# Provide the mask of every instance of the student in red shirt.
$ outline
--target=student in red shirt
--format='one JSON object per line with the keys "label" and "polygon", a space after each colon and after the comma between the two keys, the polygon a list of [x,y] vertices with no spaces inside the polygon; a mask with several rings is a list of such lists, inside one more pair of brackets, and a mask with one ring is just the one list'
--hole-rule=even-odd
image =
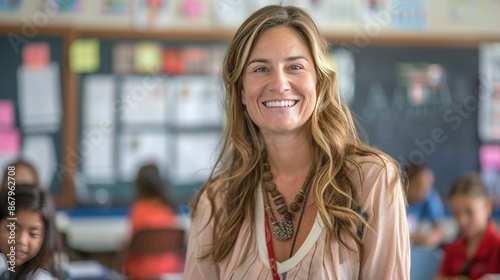
{"label": "student in red shirt", "polygon": [[460,178],[453,183],[449,196],[449,199],[452,212],[461,233],[458,239],[445,248],[444,258],[441,265],[440,272],[436,279],[479,279],[488,274],[500,273],[500,235],[496,230],[494,224],[491,220],[491,215],[493,208],[493,202],[489,195],[486,187],[477,174],[471,174]]}
{"label": "student in red shirt", "polygon": [[[156,165],[152,164],[148,164],[141,167],[139,171],[135,182],[137,193],[137,198],[130,210],[130,222],[132,230],[132,236],[139,231],[146,229],[169,228],[173,228],[177,227],[177,218],[167,191],[167,187],[162,178]],[[136,256],[130,255],[125,262],[125,272],[128,276],[136,279],[157,278],[163,274],[179,272],[183,271],[183,265],[184,261],[183,257],[175,253],[167,253],[159,256]]]}

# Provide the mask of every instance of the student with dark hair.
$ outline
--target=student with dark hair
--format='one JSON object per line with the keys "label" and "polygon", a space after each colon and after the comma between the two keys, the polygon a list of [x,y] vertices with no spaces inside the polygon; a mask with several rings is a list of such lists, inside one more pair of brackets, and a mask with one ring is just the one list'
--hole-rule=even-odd
{"label": "student with dark hair", "polygon": [[[161,176],[156,165],[152,164],[146,164],[139,169],[135,182],[137,197],[131,208],[129,216],[130,220],[132,236],[145,229],[171,228],[177,227],[177,218],[175,214],[173,205],[169,196],[166,183]],[[127,276],[141,278],[150,278],[157,277],[165,273],[182,271],[184,261],[182,257],[174,253],[168,253],[152,257],[148,256],[128,256],[124,266]]]}
{"label": "student with dark hair", "polygon": [[[11,279],[15,280],[22,279],[52,279],[52,276],[44,269],[46,262],[52,258],[53,254],[53,248],[57,248],[57,244],[59,241],[57,232],[55,227],[54,208],[49,195],[39,187],[35,185],[17,185],[13,188],[4,190],[1,197],[0,212],[1,227],[0,228],[0,250],[7,260],[8,266],[8,270],[0,272],[0,279]],[[14,200],[15,209],[11,207]],[[15,238],[10,238],[10,236],[15,236]]]}
{"label": "student with dark hair", "polygon": [[[38,173],[36,169],[30,162],[20,159],[6,165],[11,166],[15,168],[15,174],[14,178],[17,185],[25,184],[41,186],[41,184]],[[8,179],[8,173],[9,171],[7,167],[3,173],[1,189],[3,191],[7,189]]]}
{"label": "student with dark hair", "polygon": [[490,220],[493,208],[493,202],[489,195],[486,187],[477,174],[470,174],[455,181],[449,194],[449,200],[452,212],[460,232],[459,238],[446,247],[443,260],[441,266],[440,272],[436,279],[488,279],[486,278],[480,278],[488,274],[495,274],[500,273],[500,234],[496,231],[494,223]]}
{"label": "student with dark hair", "polygon": [[[443,222],[445,217],[445,213],[443,203],[439,195],[434,188],[434,175],[431,169],[425,166],[411,166],[407,172],[408,182],[408,186],[407,197],[409,206],[407,213],[408,222],[410,230],[410,237],[413,245],[419,245],[429,247],[437,247],[442,243],[444,236],[444,229]],[[430,228],[424,228],[425,221],[430,223]]]}

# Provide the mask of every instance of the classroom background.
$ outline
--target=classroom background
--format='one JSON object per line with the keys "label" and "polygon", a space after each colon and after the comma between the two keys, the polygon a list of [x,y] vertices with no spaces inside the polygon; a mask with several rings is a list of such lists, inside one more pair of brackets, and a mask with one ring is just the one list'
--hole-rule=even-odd
{"label": "classroom background", "polygon": [[330,59],[338,73],[340,91],[363,127],[368,142],[391,155],[402,165],[425,164],[435,172],[435,187],[444,201],[451,183],[459,176],[472,171],[480,172],[496,202],[496,219],[500,218],[500,17],[500,0],[310,0],[270,1],[230,0],[114,0],[85,1],[81,0],[0,0],[0,169],[20,157],[34,164],[41,176],[41,180],[54,196],[58,209],[58,227],[64,232],[68,246],[75,251],[75,260],[94,260],[110,267],[127,231],[126,211],[135,198],[133,182],[139,167],[147,162],[158,165],[177,207],[176,211],[188,230],[187,203],[209,174],[216,159],[220,137],[224,126],[224,110],[221,103],[223,91],[219,71],[226,48],[236,29],[249,14],[265,5],[282,3],[301,6],[309,11],[330,44]]}

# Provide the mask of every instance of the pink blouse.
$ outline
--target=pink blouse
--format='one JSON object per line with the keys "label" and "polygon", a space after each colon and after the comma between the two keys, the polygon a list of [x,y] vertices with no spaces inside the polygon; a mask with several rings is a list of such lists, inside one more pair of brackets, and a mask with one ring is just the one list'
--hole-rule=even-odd
{"label": "pink blouse", "polygon": [[[368,215],[367,220],[369,228],[365,226],[362,238],[365,248],[363,262],[360,263],[357,253],[345,248],[336,240],[326,240],[327,231],[318,212],[314,224],[306,240],[291,258],[283,262],[276,262],[279,275],[287,271],[287,279],[360,279],[409,279],[410,265],[410,244],[406,214],[405,198],[402,186],[396,175],[397,169],[390,162],[374,156],[358,156],[354,158],[361,166],[363,177],[361,181],[356,170],[352,172],[351,179],[354,184],[360,186],[359,201],[363,211]],[[196,214],[192,220],[185,267],[185,279],[272,279],[266,247],[264,227],[264,208],[260,185],[256,192],[256,221],[254,239],[250,239],[251,224],[246,220],[242,225],[236,242],[231,252],[222,262],[215,264],[208,260],[198,260],[211,245],[213,221],[204,228],[210,217],[210,204],[205,194],[199,200]],[[356,248],[354,241],[345,235],[344,240],[348,241],[351,248]],[[242,255],[248,243],[251,247],[246,257]],[[242,264],[238,265],[243,260]]]}

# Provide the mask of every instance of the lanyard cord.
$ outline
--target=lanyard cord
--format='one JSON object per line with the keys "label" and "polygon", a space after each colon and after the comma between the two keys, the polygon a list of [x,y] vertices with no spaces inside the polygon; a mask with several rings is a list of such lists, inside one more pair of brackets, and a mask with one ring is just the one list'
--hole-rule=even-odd
{"label": "lanyard cord", "polygon": [[[274,257],[274,253],[272,243],[271,229],[269,223],[267,211],[265,209],[264,213],[266,242],[270,267],[273,279],[274,280],[280,280],[279,273],[278,275],[276,262]],[[309,190],[310,192],[312,177],[308,183],[308,185],[305,196],[304,206],[301,211],[297,225],[297,229],[293,239],[289,257],[290,259],[292,256],[294,247],[299,230],[304,213],[306,208],[309,195]],[[287,271],[282,276],[284,280],[286,279]],[[264,200],[266,199],[264,196],[266,195],[265,192],[262,192]],[[265,207],[269,207],[267,204]]]}
{"label": "lanyard cord", "polygon": [[310,185],[308,186],[306,191],[304,205],[301,211],[297,225],[297,228],[296,233],[293,238],[292,245],[290,251],[289,258],[291,258],[293,254],[294,247],[299,231],[302,219],[306,208],[310,190],[311,188],[311,181],[307,183]]}

